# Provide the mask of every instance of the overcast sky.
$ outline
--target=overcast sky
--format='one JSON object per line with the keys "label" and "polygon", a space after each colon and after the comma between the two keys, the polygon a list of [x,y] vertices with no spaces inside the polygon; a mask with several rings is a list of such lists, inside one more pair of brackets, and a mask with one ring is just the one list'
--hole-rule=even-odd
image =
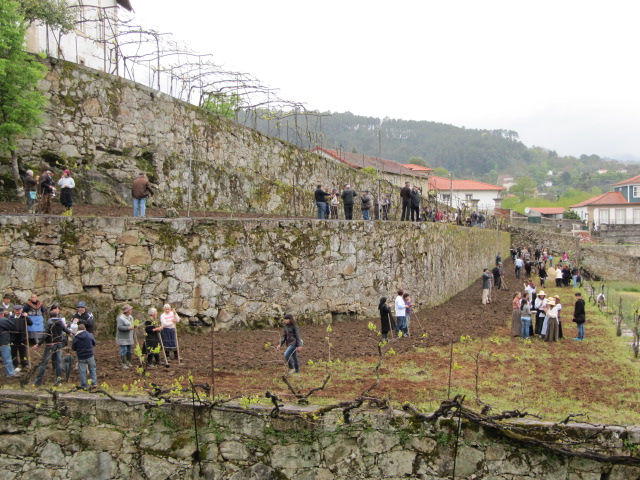
{"label": "overcast sky", "polygon": [[612,157],[631,155],[640,158],[640,118],[639,1],[541,0],[437,0],[378,2],[351,0],[329,0],[313,3],[287,0],[273,1],[132,0],[138,23],[171,33],[199,52],[213,54],[216,62],[232,70],[250,73],[269,86],[279,88],[283,98],[304,103],[308,109],[329,110],[371,116],[433,121],[474,128],[517,130],[523,143],[555,149],[561,155],[595,154]]}

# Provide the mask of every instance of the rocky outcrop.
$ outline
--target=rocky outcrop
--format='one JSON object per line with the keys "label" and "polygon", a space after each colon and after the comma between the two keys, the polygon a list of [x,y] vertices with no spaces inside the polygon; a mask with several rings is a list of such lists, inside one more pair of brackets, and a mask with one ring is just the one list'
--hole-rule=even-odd
{"label": "rocky outcrop", "polygon": [[142,308],[170,302],[183,315],[214,321],[217,329],[252,327],[270,325],[274,317],[290,310],[303,320],[329,323],[344,315],[375,315],[380,296],[391,297],[397,288],[410,289],[416,305],[440,303],[477,280],[483,268],[491,265],[497,250],[506,251],[510,237],[492,231],[433,223],[297,220],[263,220],[93,218],[33,217],[0,217],[0,291],[13,292],[18,299],[26,300],[32,291],[71,307],[79,299],[88,300],[98,318],[104,316],[105,323],[111,322],[119,305],[126,302]]}

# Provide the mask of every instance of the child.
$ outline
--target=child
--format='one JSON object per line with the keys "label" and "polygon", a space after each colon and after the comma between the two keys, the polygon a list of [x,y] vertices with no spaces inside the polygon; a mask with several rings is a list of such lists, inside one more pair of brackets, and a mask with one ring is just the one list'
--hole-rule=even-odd
{"label": "child", "polygon": [[296,374],[300,373],[299,362],[297,352],[302,349],[303,342],[300,336],[299,328],[292,314],[287,314],[284,316],[285,326],[280,342],[276,347],[276,350],[279,351],[281,346],[285,344],[287,345],[284,355],[284,357],[289,367],[289,374],[296,373]]}
{"label": "child", "polygon": [[410,335],[409,331],[412,306],[410,297],[408,293],[404,293],[403,295],[403,299],[405,303],[405,316],[406,332],[406,336],[409,337]]}

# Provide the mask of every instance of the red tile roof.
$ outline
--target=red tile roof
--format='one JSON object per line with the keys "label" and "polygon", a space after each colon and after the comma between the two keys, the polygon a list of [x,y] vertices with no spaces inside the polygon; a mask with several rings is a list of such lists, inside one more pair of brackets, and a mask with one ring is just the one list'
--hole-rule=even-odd
{"label": "red tile roof", "polygon": [[640,183],[640,175],[637,175],[633,177],[623,181],[613,184],[614,186],[631,184],[636,183]]}
{"label": "red tile roof", "polygon": [[531,207],[530,210],[535,211],[544,215],[559,214],[563,214],[566,210],[565,208],[561,207]]}
{"label": "red tile roof", "polygon": [[[481,190],[489,191],[491,190],[500,191],[507,190],[503,187],[484,183],[472,180],[458,180],[454,178],[453,181],[453,190],[458,191]],[[441,190],[447,190],[451,188],[451,180],[448,178],[439,177],[432,174],[429,179],[430,188]]]}
{"label": "red tile roof", "polygon": [[412,176],[421,175],[417,173],[397,162],[385,159],[359,154],[344,152],[339,152],[335,150],[317,147],[311,150],[317,152],[322,152],[343,163],[353,168],[359,169],[371,166],[382,171]]}
{"label": "red tile roof", "polygon": [[432,172],[434,169],[428,167],[420,166],[422,165],[410,164],[403,164],[405,167],[410,169],[413,171],[422,173],[423,172],[425,173]]}
{"label": "red tile roof", "polygon": [[603,205],[631,205],[618,190],[614,192],[608,192],[598,196],[589,199],[579,203],[575,205],[570,206],[570,208],[576,208],[588,206]]}

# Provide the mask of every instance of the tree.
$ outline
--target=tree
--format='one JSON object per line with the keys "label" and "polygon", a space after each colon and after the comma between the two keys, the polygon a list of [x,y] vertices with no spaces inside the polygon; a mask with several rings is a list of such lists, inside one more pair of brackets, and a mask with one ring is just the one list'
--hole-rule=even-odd
{"label": "tree", "polygon": [[26,52],[24,45],[26,27],[24,19],[18,12],[18,3],[11,1],[1,1],[0,6],[0,153],[10,155],[13,173],[17,191],[21,192],[22,188],[16,152],[17,140],[30,132],[41,123],[41,115],[47,99],[38,89],[38,83],[44,76],[46,70],[44,66]]}
{"label": "tree", "polygon": [[415,157],[411,157],[407,163],[410,164],[419,165],[425,167],[430,167],[430,166],[423,158],[418,156],[413,156]]}
{"label": "tree", "polygon": [[516,179],[516,184],[511,187],[509,191],[514,194],[521,198],[528,197],[535,195],[537,188],[535,181],[529,177],[522,176]]}
{"label": "tree", "polygon": [[64,0],[17,0],[18,6],[17,12],[21,15],[28,26],[34,23],[45,24],[63,34],[70,32],[74,27],[76,23],[76,17],[74,12]]}

